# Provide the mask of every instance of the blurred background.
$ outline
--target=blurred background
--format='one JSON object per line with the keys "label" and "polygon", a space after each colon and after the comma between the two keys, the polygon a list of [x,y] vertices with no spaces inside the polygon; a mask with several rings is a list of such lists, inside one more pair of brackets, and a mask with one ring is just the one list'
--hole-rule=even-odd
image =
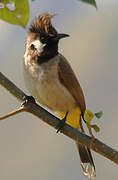
{"label": "blurred background", "polygon": [[[96,0],[98,8],[98,11],[93,7],[74,0],[62,0],[64,1],[49,0],[45,1],[41,0],[35,0],[34,2],[30,2],[30,23],[33,18],[40,13],[48,11],[52,13],[57,13],[57,16],[53,19],[53,23],[60,33],[61,32],[70,34],[70,38],[60,41],[59,49],[69,61],[78,77],[84,92],[88,109],[91,109],[94,113],[101,110],[105,113],[102,118],[95,122],[100,126],[101,130],[99,134],[94,134],[97,138],[118,150],[117,138],[118,140],[118,56],[118,0]],[[56,135],[56,130],[49,126],[30,114],[26,113],[23,113],[0,122],[0,179],[5,180],[37,180],[41,179],[46,180],[50,180],[54,179],[59,180],[78,180],[86,180],[82,172],[80,165],[78,153],[74,142],[61,134]],[[22,71],[23,56],[25,49],[25,42],[29,23],[26,30],[19,26],[9,24],[0,20],[0,71],[6,75],[11,80],[28,94],[28,92],[25,87]],[[96,166],[97,174],[96,180],[104,179],[105,180],[118,180],[118,169],[117,165],[96,153],[93,152],[94,161]],[[14,109],[19,106],[19,102],[0,86],[0,116]]]}

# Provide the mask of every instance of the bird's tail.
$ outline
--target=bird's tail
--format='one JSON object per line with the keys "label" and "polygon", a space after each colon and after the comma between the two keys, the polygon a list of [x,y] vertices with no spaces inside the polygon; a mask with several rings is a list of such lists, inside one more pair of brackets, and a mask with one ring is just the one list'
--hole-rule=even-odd
{"label": "bird's tail", "polygon": [[[90,150],[91,149],[89,149],[85,146],[78,143],[78,141],[76,142],[80,157],[80,160],[84,175],[89,178],[89,179],[94,180],[96,175],[95,167],[92,156]],[[83,132],[84,132],[83,126],[82,125],[81,112],[79,108],[75,108],[73,112],[68,113],[68,114],[67,118],[66,123],[75,128]],[[64,118],[65,117],[65,113],[61,112],[57,112],[60,118]]]}
{"label": "bird's tail", "polygon": [[84,175],[88,178],[92,180],[94,180],[96,176],[96,172],[95,167],[91,153],[90,149],[89,149],[85,146],[80,144],[77,142],[76,142],[78,150],[80,157],[81,166],[83,170]]}
{"label": "bird's tail", "polygon": [[[96,176],[96,171],[94,163],[90,149],[83,145],[78,143],[79,142],[76,142],[78,150],[80,157],[80,161],[83,172],[85,176],[91,180],[94,180]],[[82,123],[82,119],[83,118],[84,119],[82,115],[82,118],[81,117],[80,120],[80,126],[79,130],[83,132],[84,134],[84,131]]]}

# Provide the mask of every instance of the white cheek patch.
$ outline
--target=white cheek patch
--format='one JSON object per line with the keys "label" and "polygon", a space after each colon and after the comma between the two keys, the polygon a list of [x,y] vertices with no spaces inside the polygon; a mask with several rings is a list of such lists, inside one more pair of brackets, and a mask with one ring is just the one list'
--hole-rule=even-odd
{"label": "white cheek patch", "polygon": [[39,40],[35,40],[30,44],[33,44],[35,48],[36,48],[39,53],[43,51],[43,47],[44,48],[46,44],[41,43]]}

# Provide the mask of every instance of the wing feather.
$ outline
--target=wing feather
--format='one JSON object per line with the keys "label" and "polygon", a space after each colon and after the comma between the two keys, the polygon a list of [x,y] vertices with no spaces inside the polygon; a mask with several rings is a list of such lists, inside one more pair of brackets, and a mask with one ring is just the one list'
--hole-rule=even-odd
{"label": "wing feather", "polygon": [[81,111],[83,115],[86,108],[84,95],[81,87],[76,77],[76,76],[73,71],[67,60],[66,61],[65,57],[60,54],[59,53],[60,59],[58,66],[58,70],[59,78],[61,82],[63,85],[64,86],[65,86],[72,95],[76,101],[81,110]]}

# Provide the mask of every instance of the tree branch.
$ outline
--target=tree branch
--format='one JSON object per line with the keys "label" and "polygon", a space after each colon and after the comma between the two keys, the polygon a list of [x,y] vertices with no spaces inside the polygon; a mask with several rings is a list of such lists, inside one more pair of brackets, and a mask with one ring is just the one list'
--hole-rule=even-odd
{"label": "tree branch", "polygon": [[[93,142],[91,138],[91,137],[88,136],[82,133],[77,130],[66,124],[63,129],[62,132],[63,134],[80,143],[87,146],[89,148],[98,153],[111,160],[118,165],[118,151],[115,150],[103,143],[96,139]],[[25,111],[31,113],[39,118],[50,125],[56,128],[56,130],[61,119],[59,119],[47,111],[36,103],[31,101],[26,101],[23,105],[23,111]],[[24,97],[28,96],[27,95],[9,80],[0,72],[0,84],[4,87],[13,95],[20,101],[22,102],[24,101]]]}

